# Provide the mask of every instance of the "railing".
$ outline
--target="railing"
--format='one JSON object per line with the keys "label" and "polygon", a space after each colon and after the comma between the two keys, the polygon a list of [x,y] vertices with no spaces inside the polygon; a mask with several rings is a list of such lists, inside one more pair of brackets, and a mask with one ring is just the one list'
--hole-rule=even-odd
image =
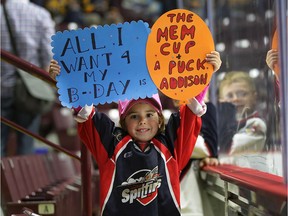
{"label": "railing", "polygon": [[[16,130],[34,138],[55,149],[71,157],[80,161],[81,163],[82,192],[82,216],[92,216],[92,205],[91,182],[91,154],[84,145],[81,145],[81,158],[62,147],[53,143],[46,139],[32,132],[5,118],[1,116],[1,122],[15,129]],[[2,49],[1,50],[1,60],[5,61],[27,72],[34,76],[39,78],[53,86],[56,87],[56,82],[52,79],[50,77],[46,71],[8,52]]]}
{"label": "railing", "polygon": [[202,180],[205,182],[205,191],[211,196],[208,196],[206,202],[212,202],[216,200],[219,200],[221,204],[219,206],[219,202],[213,207],[217,208],[217,215],[223,215],[227,216],[232,215],[268,215],[287,216],[287,198],[288,188],[283,177],[248,168],[239,167],[234,165],[224,164],[217,166],[209,166],[200,171]]}

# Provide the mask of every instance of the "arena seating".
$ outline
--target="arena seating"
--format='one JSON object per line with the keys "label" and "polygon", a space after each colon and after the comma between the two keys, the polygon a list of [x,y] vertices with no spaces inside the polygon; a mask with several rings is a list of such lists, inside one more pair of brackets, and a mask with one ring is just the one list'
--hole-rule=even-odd
{"label": "arena seating", "polygon": [[60,153],[53,152],[45,155],[36,155],[7,157],[1,158],[1,196],[3,212],[7,216],[22,214],[25,207],[31,209],[34,213],[42,215],[61,216],[66,215],[73,216],[77,216],[81,215],[81,187],[80,162],[65,155]]}

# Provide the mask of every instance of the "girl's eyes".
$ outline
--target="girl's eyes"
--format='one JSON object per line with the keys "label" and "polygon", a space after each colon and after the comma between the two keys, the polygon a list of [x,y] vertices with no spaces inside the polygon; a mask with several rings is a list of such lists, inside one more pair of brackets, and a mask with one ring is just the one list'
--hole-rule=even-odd
{"label": "girl's eyes", "polygon": [[153,117],[154,115],[154,113],[147,113],[146,116],[149,117]]}
{"label": "girl's eyes", "polygon": [[[137,114],[131,114],[129,118],[132,119],[137,119],[141,118],[141,116]],[[148,118],[150,118],[154,116],[154,113],[146,113],[145,117]]]}
{"label": "girl's eyes", "polygon": [[137,115],[133,114],[135,115],[130,115],[130,119],[137,119]]}

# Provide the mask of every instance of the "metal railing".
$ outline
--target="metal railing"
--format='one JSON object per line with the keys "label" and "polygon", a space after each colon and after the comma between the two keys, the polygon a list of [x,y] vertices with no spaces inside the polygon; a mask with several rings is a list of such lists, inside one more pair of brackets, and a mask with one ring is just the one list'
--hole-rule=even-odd
{"label": "metal railing", "polygon": [[[81,201],[82,209],[82,216],[92,216],[92,205],[91,182],[91,154],[84,145],[81,145],[81,157],[80,157],[60,146],[44,138],[39,135],[32,132],[22,127],[14,122],[7,119],[1,116],[1,122],[7,125],[20,132],[32,137],[53,148],[81,162],[81,168],[82,190],[82,203]],[[1,60],[11,64],[18,68],[19,68],[34,76],[39,78],[48,83],[54,87],[56,87],[56,81],[52,79],[46,71],[20,58],[5,50],[1,49]]]}

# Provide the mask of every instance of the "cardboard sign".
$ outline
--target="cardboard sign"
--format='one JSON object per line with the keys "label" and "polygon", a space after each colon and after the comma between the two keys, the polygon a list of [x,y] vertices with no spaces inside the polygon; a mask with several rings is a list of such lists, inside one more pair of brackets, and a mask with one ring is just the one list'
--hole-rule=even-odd
{"label": "cardboard sign", "polygon": [[[278,30],[276,29],[272,39],[272,49],[279,50],[278,47]],[[278,61],[274,66],[273,70],[276,74],[277,78],[281,77],[280,76],[280,72],[279,63]]]}
{"label": "cardboard sign", "polygon": [[207,54],[214,50],[214,43],[213,38],[205,22],[196,14],[190,11],[182,9],[176,9],[167,12],[158,19],[152,27],[151,32],[148,38],[146,52],[146,59],[149,72],[154,83],[161,92],[171,98],[184,101],[197,95],[209,84],[213,73],[213,66],[205,61],[206,54]]}
{"label": "cardboard sign", "polygon": [[115,102],[119,100],[143,98],[155,94],[157,90],[149,75],[145,59],[146,42],[150,31],[148,24],[141,21],[107,26],[109,25],[75,30],[70,31],[58,32],[52,37],[52,43],[54,58],[58,62],[61,67],[60,75],[56,77],[59,96],[62,105],[68,108],[94,104],[101,104]]}

